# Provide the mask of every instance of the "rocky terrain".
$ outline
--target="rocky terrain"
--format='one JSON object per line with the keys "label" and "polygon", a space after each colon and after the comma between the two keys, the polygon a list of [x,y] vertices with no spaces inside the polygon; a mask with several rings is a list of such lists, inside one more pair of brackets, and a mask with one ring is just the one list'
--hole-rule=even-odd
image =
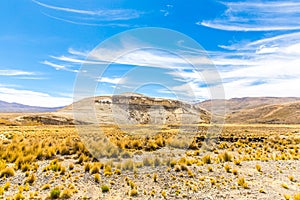
{"label": "rocky terrain", "polygon": [[[238,126],[232,125],[225,125],[219,144],[211,151],[200,149],[190,149],[170,155],[164,146],[157,146],[157,150],[147,151],[138,150],[132,151],[122,151],[116,155],[111,147],[98,149],[106,154],[106,158],[96,159],[91,155],[76,133],[75,126],[0,126],[0,199],[130,199],[201,199],[205,200],[224,199],[285,199],[298,200],[300,196],[299,152],[300,132],[299,126],[275,125],[243,125]],[[161,141],[156,141],[158,145]]]}

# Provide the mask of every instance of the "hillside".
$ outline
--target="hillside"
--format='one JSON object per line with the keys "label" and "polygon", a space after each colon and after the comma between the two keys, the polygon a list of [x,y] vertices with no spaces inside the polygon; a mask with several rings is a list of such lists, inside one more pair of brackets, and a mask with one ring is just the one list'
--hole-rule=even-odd
{"label": "hillside", "polygon": [[51,108],[47,107],[43,107],[31,106],[15,103],[9,103],[4,101],[0,101],[0,112],[5,113],[25,113],[44,112],[53,112],[61,108],[62,107]]}
{"label": "hillside", "polygon": [[262,106],[255,108],[245,109],[227,115],[226,120],[227,123],[252,123],[275,124],[300,124],[300,102],[296,102],[292,103],[288,103]]}
{"label": "hillside", "polygon": [[[223,101],[226,108],[226,123],[255,123],[278,124],[300,124],[300,98],[292,97],[245,97],[243,98],[235,98]],[[211,101],[204,101],[198,105],[210,111],[212,103]],[[222,103],[222,100],[213,100],[216,105]],[[221,112],[217,109],[215,114],[220,114]]]}

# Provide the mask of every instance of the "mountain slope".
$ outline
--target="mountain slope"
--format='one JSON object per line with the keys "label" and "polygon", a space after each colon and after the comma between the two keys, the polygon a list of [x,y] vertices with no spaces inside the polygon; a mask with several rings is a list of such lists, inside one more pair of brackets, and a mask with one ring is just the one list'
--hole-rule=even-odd
{"label": "mountain slope", "polygon": [[300,124],[300,102],[292,102],[294,103],[289,103],[272,105],[262,106],[257,108],[245,109],[238,112],[233,113],[229,114],[226,118],[226,122],[229,123],[253,123],[276,124]]}
{"label": "mountain slope", "polygon": [[[247,123],[254,123],[277,124],[300,124],[300,98],[292,97],[247,97],[243,98],[235,98],[227,100],[212,100],[217,105],[219,104],[225,106],[226,110],[226,114],[225,119],[226,123],[238,123],[242,124]],[[208,110],[211,110],[212,101],[205,101],[198,104],[202,107]],[[224,107],[216,109],[215,115],[221,114],[220,110],[224,109]],[[226,104],[221,104],[222,102]]]}
{"label": "mountain slope", "polygon": [[34,112],[53,112],[61,108],[62,107],[53,108],[43,107],[31,106],[15,103],[9,103],[4,101],[0,101],[0,112]]}
{"label": "mountain slope", "polygon": [[234,98],[226,100],[210,100],[204,101],[200,103],[199,104],[200,107],[204,108],[209,111],[211,110],[212,101],[216,104],[225,105],[226,107],[226,113],[231,114],[229,113],[238,112],[244,109],[248,109],[255,108],[263,106],[270,105],[282,104],[287,103],[300,101],[300,98],[296,97],[244,97],[242,98]]}

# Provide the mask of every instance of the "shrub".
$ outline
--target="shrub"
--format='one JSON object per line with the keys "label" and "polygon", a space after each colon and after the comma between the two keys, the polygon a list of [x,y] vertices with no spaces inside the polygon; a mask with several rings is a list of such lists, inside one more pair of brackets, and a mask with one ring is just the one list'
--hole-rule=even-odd
{"label": "shrub", "polygon": [[164,189],[161,193],[162,196],[165,200],[167,197],[167,195],[165,190]]}
{"label": "shrub", "polygon": [[138,191],[136,189],[132,189],[130,192],[130,196],[132,196],[133,197],[138,195]]}
{"label": "shrub", "polygon": [[282,183],[281,186],[286,189],[289,189],[288,185],[286,183]]}
{"label": "shrub", "polygon": [[263,171],[262,170],[261,166],[258,164],[256,166],[256,170],[259,172]]}
{"label": "shrub", "polygon": [[10,182],[6,182],[3,187],[3,188],[6,192],[8,190],[10,186]]}
{"label": "shrub", "polygon": [[235,167],[232,171],[232,172],[234,175],[238,175],[238,171]]}
{"label": "shrub", "polygon": [[25,181],[25,183],[30,183],[28,184],[33,185],[34,181],[35,183],[36,178],[34,174],[32,173]]}
{"label": "shrub", "polygon": [[225,171],[229,173],[230,173],[231,167],[227,164],[225,164],[224,167]]}
{"label": "shrub", "polygon": [[71,190],[69,189],[64,189],[60,196],[60,198],[64,199],[68,199],[71,198],[72,194],[73,194]]}
{"label": "shrub", "polygon": [[103,193],[107,193],[110,189],[109,186],[105,185],[103,185],[102,184],[101,189]]}
{"label": "shrub", "polygon": [[238,185],[246,189],[249,189],[248,184],[248,182],[247,184],[244,177],[240,177],[238,180]]}
{"label": "shrub", "polygon": [[115,169],[114,174],[121,175],[121,170],[119,169]]}
{"label": "shrub", "polygon": [[215,185],[216,184],[216,180],[214,178],[210,178],[211,185]]}
{"label": "shrub", "polygon": [[237,165],[241,165],[241,160],[237,159],[239,160],[234,160],[234,164]]}
{"label": "shrub", "polygon": [[159,176],[155,173],[154,172],[153,178],[154,182],[157,182],[157,177]]}
{"label": "shrub", "polygon": [[91,168],[90,173],[93,174],[99,173],[100,169],[100,167],[96,165],[95,165]]}
{"label": "shrub", "polygon": [[300,200],[300,192],[294,195],[294,200]]}
{"label": "shrub", "polygon": [[182,171],[188,171],[188,167],[184,164],[181,164],[180,166]]}
{"label": "shrub", "polygon": [[209,154],[205,154],[207,155],[204,155],[202,159],[203,163],[207,164],[211,164],[212,162],[211,156]]}
{"label": "shrub", "polygon": [[55,188],[51,190],[50,194],[50,198],[55,199],[59,198],[61,191],[57,188]]}
{"label": "shrub", "polygon": [[10,167],[8,167],[4,168],[3,170],[1,170],[0,174],[0,178],[5,177],[3,176],[7,177],[10,177],[15,175],[15,173],[14,169]]}
{"label": "shrub", "polygon": [[193,172],[190,170],[187,171],[189,177],[191,178],[195,176]]}
{"label": "shrub", "polygon": [[84,166],[84,170],[85,172],[89,172],[91,168],[91,164],[90,163],[86,163]]}
{"label": "shrub", "polygon": [[181,167],[179,165],[175,165],[174,169],[176,173],[177,172],[181,171]]}
{"label": "shrub", "polygon": [[213,172],[213,168],[210,166],[207,167],[207,168],[209,172]]}
{"label": "shrub", "polygon": [[30,164],[28,163],[24,163],[26,164],[22,164],[21,167],[22,172],[26,172],[26,171],[30,170]]}
{"label": "shrub", "polygon": [[112,169],[110,165],[106,165],[104,169],[104,174],[105,176],[109,176],[112,175]]}
{"label": "shrub", "polygon": [[160,166],[161,162],[159,158],[156,157],[154,160],[154,165],[155,167]]}
{"label": "shrub", "polygon": [[260,188],[259,191],[261,193],[266,193],[264,189],[262,188]]}
{"label": "shrub", "polygon": [[25,196],[21,193],[23,192],[19,192],[14,196],[14,200],[21,200],[25,199]]}
{"label": "shrub", "polygon": [[287,194],[285,194],[283,195],[285,200],[290,200],[291,198],[291,196]]}
{"label": "shrub", "polygon": [[132,160],[128,160],[122,165],[122,169],[125,170],[133,171],[134,168],[134,164]]}
{"label": "shrub", "polygon": [[95,182],[99,183],[101,181],[101,177],[99,173],[96,173],[94,176],[94,178]]}
{"label": "shrub", "polygon": [[74,169],[74,164],[72,163],[69,164],[69,169],[72,170]]}
{"label": "shrub", "polygon": [[295,182],[295,180],[294,176],[288,176],[288,177],[291,182]]}
{"label": "shrub", "polygon": [[173,168],[177,163],[177,161],[176,160],[172,160],[170,163],[170,166]]}
{"label": "shrub", "polygon": [[42,186],[41,190],[45,190],[50,189],[50,184],[46,184]]}
{"label": "shrub", "polygon": [[61,166],[60,173],[62,175],[64,175],[66,172],[66,167],[65,166]]}
{"label": "shrub", "polygon": [[221,160],[224,162],[231,162],[232,160],[232,156],[229,152],[225,151],[221,154]]}

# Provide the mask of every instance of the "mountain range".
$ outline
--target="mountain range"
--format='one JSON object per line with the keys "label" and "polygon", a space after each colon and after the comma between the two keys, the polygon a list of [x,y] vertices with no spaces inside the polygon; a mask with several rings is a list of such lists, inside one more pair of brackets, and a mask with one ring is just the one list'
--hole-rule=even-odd
{"label": "mountain range", "polygon": [[[16,115],[14,119],[18,122],[27,121],[33,121],[45,124],[65,124],[90,123],[87,119],[76,121],[73,117],[73,109],[79,109],[77,113],[91,112],[84,107],[94,103],[96,112],[97,119],[104,123],[127,123],[138,124],[165,123],[174,124],[178,123],[182,120],[192,124],[199,123],[208,123],[211,117],[212,105],[222,105],[213,111],[214,115],[225,118],[225,123],[250,124],[300,124],[300,98],[294,97],[254,97],[234,98],[226,100],[209,100],[194,104],[190,104],[174,100],[149,97],[138,94],[125,94],[127,95],[101,96],[85,99],[65,107],[55,108],[34,107],[15,103],[8,103],[0,100],[0,112],[5,113],[25,113]],[[221,113],[226,109],[226,115],[222,117]],[[6,121],[10,118],[6,116]]]}

